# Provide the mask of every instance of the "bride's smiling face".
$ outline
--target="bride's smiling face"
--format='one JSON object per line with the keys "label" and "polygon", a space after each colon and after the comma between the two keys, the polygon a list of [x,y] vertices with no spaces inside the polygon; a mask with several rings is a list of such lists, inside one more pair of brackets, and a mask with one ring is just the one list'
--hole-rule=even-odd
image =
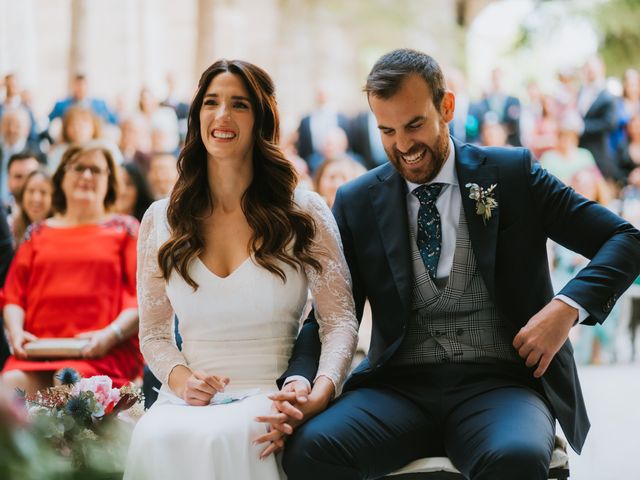
{"label": "bride's smiling face", "polygon": [[214,77],[210,83],[205,93],[199,115],[200,119],[200,132],[202,140],[210,158],[224,161],[228,159],[244,161],[251,161],[254,143],[253,132],[255,118],[252,103],[248,91],[240,77],[229,72],[222,72]]}

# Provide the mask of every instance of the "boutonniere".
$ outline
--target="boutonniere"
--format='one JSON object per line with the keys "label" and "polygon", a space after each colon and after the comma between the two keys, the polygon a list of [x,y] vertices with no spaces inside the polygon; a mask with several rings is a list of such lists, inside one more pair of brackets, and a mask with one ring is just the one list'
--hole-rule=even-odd
{"label": "boutonniere", "polygon": [[489,188],[484,189],[475,183],[467,183],[465,187],[470,189],[469,198],[476,201],[476,214],[481,216],[485,225],[491,218],[493,209],[497,208],[498,204],[494,197],[494,190],[498,184],[492,184]]}

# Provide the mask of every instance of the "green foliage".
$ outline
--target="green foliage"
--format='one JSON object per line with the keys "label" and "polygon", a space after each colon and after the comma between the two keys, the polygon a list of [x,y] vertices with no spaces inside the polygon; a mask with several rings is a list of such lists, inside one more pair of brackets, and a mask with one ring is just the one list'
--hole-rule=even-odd
{"label": "green foliage", "polygon": [[630,67],[638,68],[640,64],[640,0],[622,0],[592,1],[588,2],[573,0],[563,5],[564,9],[545,9],[545,4],[552,3],[547,1],[539,2],[534,13],[540,18],[534,22],[527,18],[520,27],[518,36],[513,45],[513,51],[529,48],[538,36],[540,30],[551,30],[565,20],[567,16],[578,16],[589,20],[599,33],[600,37],[599,51],[605,62],[608,74],[620,76]]}
{"label": "green foliage", "polygon": [[38,415],[30,428],[11,430],[0,427],[0,479],[5,480],[82,480],[121,479],[131,430],[129,426],[118,420],[108,417],[96,424],[93,430],[79,427],[69,415],[61,421],[54,416]]}
{"label": "green foliage", "polygon": [[638,68],[640,64],[640,0],[611,0],[596,7],[591,15],[594,22],[602,33],[601,53],[607,66],[607,70],[609,74],[621,76],[627,68],[632,67]]}

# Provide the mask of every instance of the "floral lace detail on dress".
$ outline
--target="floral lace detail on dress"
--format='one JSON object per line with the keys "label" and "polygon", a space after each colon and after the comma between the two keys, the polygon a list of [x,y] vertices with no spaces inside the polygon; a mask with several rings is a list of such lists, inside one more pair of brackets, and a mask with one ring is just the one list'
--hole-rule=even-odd
{"label": "floral lace detail on dress", "polygon": [[352,283],[349,269],[344,256],[339,230],[332,214],[325,201],[315,192],[296,190],[295,200],[301,209],[313,216],[317,228],[315,242],[318,253],[317,260],[323,265],[321,274],[308,265],[305,269],[313,299],[316,317],[319,325],[319,333],[322,346],[318,370],[316,376],[326,376],[332,380],[336,388],[336,395],[340,392],[342,385],[350,367],[357,343],[358,328],[352,291]]}
{"label": "floral lace detail on dress", "polygon": [[174,330],[174,314],[173,309],[166,294],[166,284],[158,264],[157,257],[159,247],[158,242],[158,230],[165,226],[159,224],[158,219],[166,216],[167,200],[160,200],[151,205],[144,216],[140,228],[138,239],[137,276],[138,298],[140,321],[140,347],[146,361],[154,374],[161,382],[166,384],[171,370],[178,365],[187,365],[186,360],[176,345]]}

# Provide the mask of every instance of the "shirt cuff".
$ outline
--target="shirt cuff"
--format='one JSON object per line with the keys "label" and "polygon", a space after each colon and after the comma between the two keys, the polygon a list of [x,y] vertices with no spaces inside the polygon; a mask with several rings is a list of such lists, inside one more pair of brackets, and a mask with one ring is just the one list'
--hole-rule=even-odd
{"label": "shirt cuff", "polygon": [[578,318],[574,324],[580,323],[586,319],[590,314],[579,304],[573,300],[569,298],[564,295],[559,294],[553,298],[559,300],[568,305],[578,310]]}
{"label": "shirt cuff", "polygon": [[298,375],[293,375],[286,378],[284,384],[283,382],[283,387],[290,383],[294,381],[301,381],[306,384],[307,387],[310,392],[311,390],[311,385],[309,381],[309,380],[302,376]]}

